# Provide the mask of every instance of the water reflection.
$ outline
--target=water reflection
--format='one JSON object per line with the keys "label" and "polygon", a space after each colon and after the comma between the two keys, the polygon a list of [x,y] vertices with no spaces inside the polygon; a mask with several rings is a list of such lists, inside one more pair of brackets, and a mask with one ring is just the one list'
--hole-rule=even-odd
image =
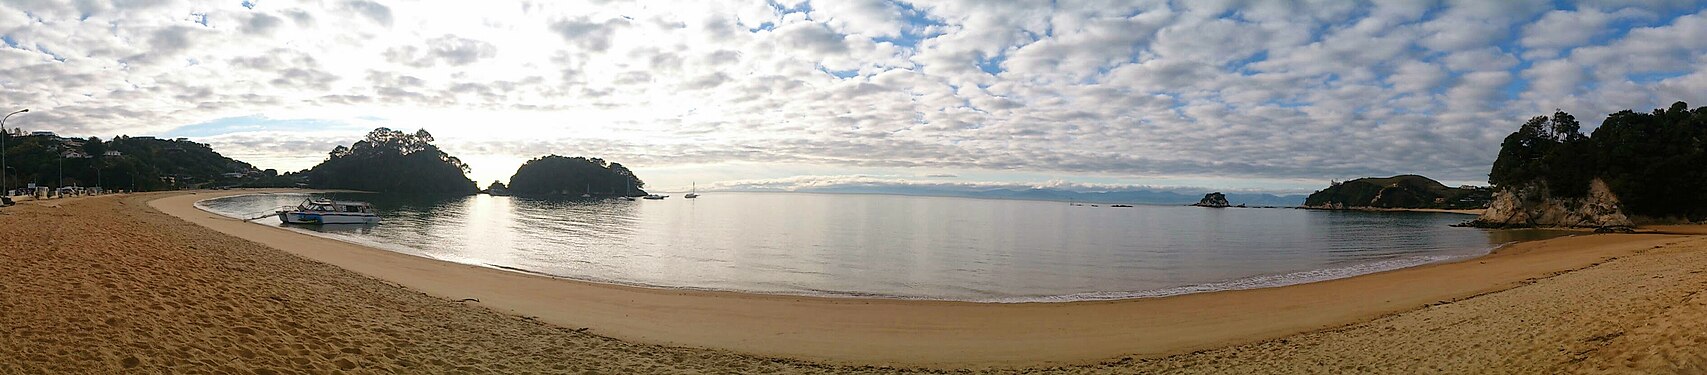
{"label": "water reflection", "polygon": [[[365,229],[307,228],[317,234],[440,259],[497,266],[575,278],[659,286],[766,292],[1002,301],[1105,298],[1274,285],[1350,275],[1481,254],[1502,243],[1560,235],[1542,231],[1490,231],[1446,226],[1466,219],[1462,215],[1144,206],[1126,208],[1069,206],[1063,203],[952,198],[768,193],[721,193],[700,199],[652,201],[536,199],[486,196],[419,198],[371,194],[333,194],[332,198],[369,201],[385,216],[383,224]],[[303,196],[275,194],[226,198],[203,203],[211,209],[237,216],[246,209],[296,203]]]}
{"label": "water reflection", "polygon": [[281,226],[297,229],[308,230],[330,233],[359,234],[371,234],[375,225],[367,224],[318,224],[314,225],[302,224],[287,224]]}

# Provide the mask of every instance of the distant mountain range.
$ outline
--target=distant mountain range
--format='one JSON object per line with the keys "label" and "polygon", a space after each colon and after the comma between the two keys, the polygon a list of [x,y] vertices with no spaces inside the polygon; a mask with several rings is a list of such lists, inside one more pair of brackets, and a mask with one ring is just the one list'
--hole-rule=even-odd
{"label": "distant mountain range", "polygon": [[[1200,193],[1150,190],[1135,190],[1092,192],[1085,192],[1055,189],[996,189],[980,190],[911,186],[833,186],[792,190],[796,192],[829,193],[852,193],[933,196],[1063,201],[1073,201],[1089,203],[1175,204],[1184,205],[1198,202],[1209,190]],[[1300,206],[1304,201],[1306,195],[1282,195],[1255,193],[1226,193],[1229,202],[1234,205],[1243,204],[1253,206]]]}

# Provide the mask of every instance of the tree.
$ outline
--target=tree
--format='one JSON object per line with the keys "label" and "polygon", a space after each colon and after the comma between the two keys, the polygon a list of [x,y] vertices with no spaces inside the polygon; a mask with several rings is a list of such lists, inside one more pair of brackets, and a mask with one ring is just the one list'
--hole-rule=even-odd
{"label": "tree", "polygon": [[1544,129],[1549,120],[1546,116],[1539,116],[1530,119],[1515,132],[1507,136],[1501,144],[1500,152],[1492,167],[1489,182],[1495,185],[1515,185],[1532,181],[1542,174],[1542,157],[1558,146],[1558,142],[1547,135]]}
{"label": "tree", "polygon": [[1580,132],[1580,125],[1574,117],[1562,111],[1556,111],[1552,117],[1540,116],[1532,118],[1502,142],[1501,151],[1492,168],[1489,181],[1496,185],[1516,185],[1534,182],[1543,182],[1552,194],[1565,197],[1576,197],[1586,195],[1597,163],[1597,154],[1591,151],[1592,147]]}
{"label": "tree", "polygon": [[101,140],[99,137],[89,137],[85,143],[83,149],[84,153],[91,156],[98,157],[102,156],[106,151],[107,147]]}

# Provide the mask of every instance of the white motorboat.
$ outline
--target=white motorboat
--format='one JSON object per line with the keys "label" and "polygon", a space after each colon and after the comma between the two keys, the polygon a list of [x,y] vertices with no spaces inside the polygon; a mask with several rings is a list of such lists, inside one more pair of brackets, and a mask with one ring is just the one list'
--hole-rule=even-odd
{"label": "white motorboat", "polygon": [[668,197],[668,195],[667,195],[650,194],[643,197],[644,199],[653,200],[660,200],[664,199]]}
{"label": "white motorboat", "polygon": [[305,200],[294,207],[289,207],[276,212],[282,223],[293,224],[377,224],[381,219],[373,210],[370,204],[363,202],[349,202],[310,198]]}

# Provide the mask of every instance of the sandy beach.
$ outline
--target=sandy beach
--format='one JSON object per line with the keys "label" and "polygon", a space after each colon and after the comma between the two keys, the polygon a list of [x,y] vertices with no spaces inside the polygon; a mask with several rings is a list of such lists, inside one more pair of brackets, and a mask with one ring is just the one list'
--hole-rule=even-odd
{"label": "sandy beach", "polygon": [[0,210],[0,335],[0,373],[158,371],[272,372],[352,370],[370,372],[825,372],[829,373],[952,370],[1035,372],[1321,373],[1326,372],[1432,373],[1697,372],[1707,370],[1707,283],[1707,238],[1678,234],[1588,235],[1518,244],[1481,258],[1296,286],[1123,301],[1011,304],[819,298],[637,288],[572,281],[426,259],[224,218],[192,207],[195,201],[242,191],[103,196],[73,201],[40,201]]}

